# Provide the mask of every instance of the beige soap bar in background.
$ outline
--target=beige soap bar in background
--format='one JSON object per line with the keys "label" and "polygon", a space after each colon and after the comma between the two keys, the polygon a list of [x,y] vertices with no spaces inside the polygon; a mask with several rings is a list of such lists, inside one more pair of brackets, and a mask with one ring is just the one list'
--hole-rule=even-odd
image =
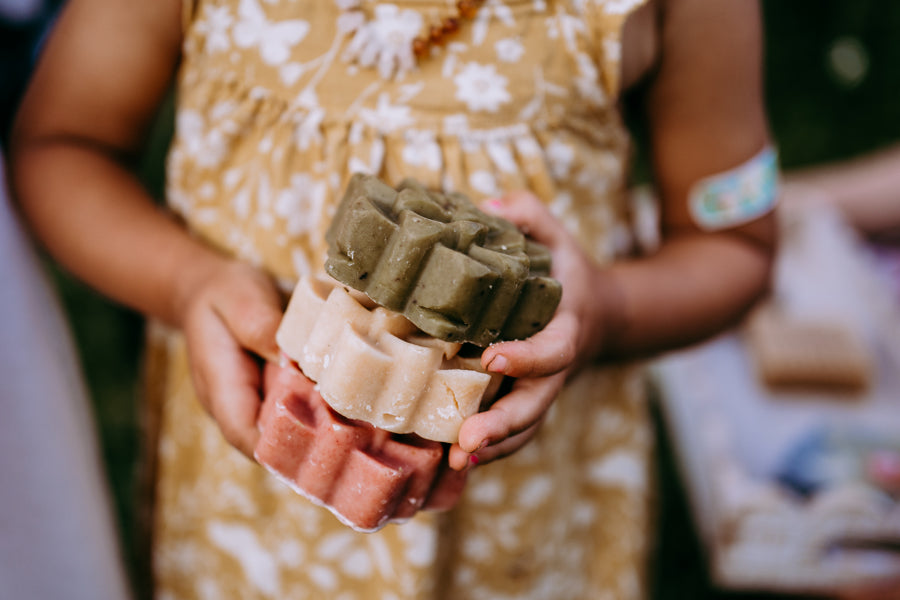
{"label": "beige soap bar in background", "polygon": [[769,305],[761,308],[749,319],[746,330],[750,353],[754,360],[760,377],[769,386],[826,387],[854,390],[865,389],[871,384],[874,368],[871,352],[853,331],[839,323],[820,320],[805,320],[779,313],[775,307]]}

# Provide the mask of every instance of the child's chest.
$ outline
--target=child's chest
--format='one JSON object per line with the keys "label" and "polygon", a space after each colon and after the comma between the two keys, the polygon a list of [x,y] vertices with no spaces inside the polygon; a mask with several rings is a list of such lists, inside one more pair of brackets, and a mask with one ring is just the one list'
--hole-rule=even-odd
{"label": "child's chest", "polygon": [[207,73],[219,73],[260,94],[272,94],[301,112],[318,114],[322,120],[364,120],[387,132],[393,128],[483,127],[545,121],[556,122],[612,104],[604,84],[603,69],[619,68],[611,56],[617,52],[618,39],[603,36],[589,17],[587,2],[572,0],[396,0],[390,3],[359,0],[213,0],[201,5],[187,38],[186,53],[196,55]]}

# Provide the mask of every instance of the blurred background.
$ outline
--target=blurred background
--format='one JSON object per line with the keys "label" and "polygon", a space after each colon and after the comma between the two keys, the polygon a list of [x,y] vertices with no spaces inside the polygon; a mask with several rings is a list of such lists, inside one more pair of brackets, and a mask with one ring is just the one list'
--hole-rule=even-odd
{"label": "blurred background", "polygon": [[[900,3],[887,0],[796,0],[789,2],[763,0],[766,30],[766,93],[772,129],[785,170],[856,156],[900,142],[900,44],[896,43],[900,26]],[[107,474],[112,485],[117,517],[129,564],[133,569],[136,525],[135,494],[139,479],[140,431],[138,383],[143,324],[135,315],[111,304],[48,264],[71,322],[94,407]],[[689,506],[688,495],[663,417],[659,415],[659,469],[662,499],[659,517],[659,549],[654,575],[656,599],[680,599],[777,597],[772,593],[718,589],[712,580]],[[32,60],[34,46],[38,43],[57,2],[25,2],[10,2],[0,21],[0,105],[4,132]],[[161,169],[166,126],[153,141],[145,173],[149,185],[158,193],[162,186]],[[635,127],[639,153],[635,176],[639,181],[647,171],[640,151],[643,132]]]}

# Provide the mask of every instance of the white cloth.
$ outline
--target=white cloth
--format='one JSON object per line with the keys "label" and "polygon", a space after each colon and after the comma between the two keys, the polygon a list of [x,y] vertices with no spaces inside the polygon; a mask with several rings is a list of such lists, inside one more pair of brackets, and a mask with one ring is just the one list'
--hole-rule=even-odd
{"label": "white cloth", "polygon": [[2,168],[0,172],[0,407],[0,598],[89,600],[130,598],[112,513],[109,492],[99,455],[95,428],[67,326],[53,291],[9,201]]}

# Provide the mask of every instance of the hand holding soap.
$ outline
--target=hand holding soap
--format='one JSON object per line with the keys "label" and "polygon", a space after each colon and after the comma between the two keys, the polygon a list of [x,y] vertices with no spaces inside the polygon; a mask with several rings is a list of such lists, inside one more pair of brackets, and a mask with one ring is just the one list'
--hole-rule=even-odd
{"label": "hand holding soap", "polygon": [[468,342],[484,347],[495,341],[526,338],[543,328],[553,316],[561,296],[561,285],[549,276],[550,252],[543,246],[527,239],[512,223],[479,210],[466,196],[457,193],[443,194],[427,190],[414,180],[405,180],[396,191],[373,176],[357,174],[352,178],[326,237],[329,243],[326,271],[339,282],[363,292],[382,307],[401,313],[425,333],[445,341]]}

